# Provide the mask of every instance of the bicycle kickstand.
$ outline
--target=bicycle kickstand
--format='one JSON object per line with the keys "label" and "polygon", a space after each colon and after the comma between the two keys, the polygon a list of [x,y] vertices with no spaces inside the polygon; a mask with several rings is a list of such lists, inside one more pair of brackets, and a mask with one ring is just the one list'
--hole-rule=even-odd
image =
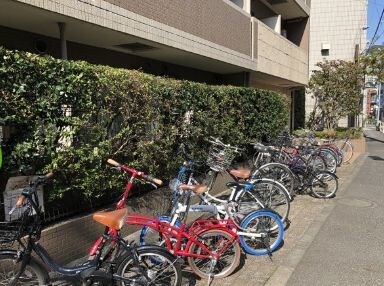
{"label": "bicycle kickstand", "polygon": [[213,277],[211,272],[208,277],[208,279],[207,286],[210,286],[213,280]]}
{"label": "bicycle kickstand", "polygon": [[212,260],[211,262],[210,269],[208,277],[208,281],[207,286],[210,286],[213,280],[213,272],[217,262],[215,261],[217,260]]}

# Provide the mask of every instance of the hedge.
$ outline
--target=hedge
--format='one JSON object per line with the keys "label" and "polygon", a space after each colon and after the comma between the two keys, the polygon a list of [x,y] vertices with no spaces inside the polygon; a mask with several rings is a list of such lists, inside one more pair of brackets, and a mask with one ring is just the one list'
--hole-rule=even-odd
{"label": "hedge", "polygon": [[[363,135],[363,131],[361,127],[356,127],[358,128],[352,127],[349,128],[345,127],[338,127],[333,130],[329,130],[327,129],[320,131],[315,131],[313,132],[316,138],[328,139],[332,138],[341,139],[348,137],[352,139],[358,139],[362,137]],[[305,137],[307,136],[309,131],[304,129],[293,130],[293,135],[300,137]]]}
{"label": "hedge", "polygon": [[[0,125],[10,127],[13,133],[10,139],[3,143],[4,165],[9,175],[39,173],[56,170],[60,175],[50,197],[57,197],[68,191],[77,192],[86,198],[100,196],[108,189],[122,189],[122,182],[105,166],[106,159],[111,157],[119,161],[162,178],[172,178],[183,159],[176,151],[181,141],[187,144],[194,158],[204,158],[208,145],[204,139],[208,136],[216,136],[231,144],[244,145],[253,140],[275,135],[286,126],[288,117],[288,103],[283,95],[268,90],[228,86],[216,86],[155,76],[136,71],[91,64],[81,61],[63,61],[48,56],[42,57],[29,53],[7,50],[0,47]],[[186,121],[185,113],[190,113],[190,122]],[[71,116],[66,115],[66,107],[70,110]]]}

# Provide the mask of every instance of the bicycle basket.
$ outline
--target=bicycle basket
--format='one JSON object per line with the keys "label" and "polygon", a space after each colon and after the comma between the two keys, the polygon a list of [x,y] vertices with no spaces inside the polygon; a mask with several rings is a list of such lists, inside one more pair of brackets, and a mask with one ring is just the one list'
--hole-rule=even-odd
{"label": "bicycle basket", "polygon": [[217,171],[224,171],[224,170],[229,168],[232,162],[236,155],[236,151],[230,148],[225,148],[224,146],[212,145],[209,150],[207,161],[207,164],[212,170]]}
{"label": "bicycle basket", "polygon": [[4,203],[0,203],[0,220],[1,218],[0,227],[0,245],[9,244],[13,243],[16,240],[24,236],[28,233],[28,227],[30,220],[31,209],[28,207],[20,208],[16,208],[12,214],[11,214],[6,210],[10,208],[5,208]]}

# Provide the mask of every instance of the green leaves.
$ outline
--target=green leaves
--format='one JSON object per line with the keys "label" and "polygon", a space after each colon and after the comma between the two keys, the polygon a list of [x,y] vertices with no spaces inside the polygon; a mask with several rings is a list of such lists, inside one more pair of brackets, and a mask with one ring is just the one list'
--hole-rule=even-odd
{"label": "green leaves", "polygon": [[209,136],[216,136],[231,144],[241,145],[258,138],[275,135],[287,125],[288,105],[283,95],[274,92],[249,88],[226,86],[212,86],[199,83],[162,78],[136,71],[94,65],[84,62],[59,60],[0,48],[0,122],[13,128],[12,138],[5,143],[4,161],[8,172],[40,173],[55,170],[61,174],[50,194],[51,198],[60,197],[66,192],[81,193],[84,198],[101,197],[112,188],[121,189],[123,184],[108,172],[106,160],[111,158],[164,179],[168,179],[175,175],[183,159],[176,151],[182,141],[187,144],[194,158],[204,160],[208,147],[204,139]]}

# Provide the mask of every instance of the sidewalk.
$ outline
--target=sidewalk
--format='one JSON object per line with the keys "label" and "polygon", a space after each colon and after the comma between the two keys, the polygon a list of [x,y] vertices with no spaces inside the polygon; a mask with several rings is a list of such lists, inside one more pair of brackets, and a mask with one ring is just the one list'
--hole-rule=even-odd
{"label": "sidewalk", "polygon": [[384,134],[373,130],[365,130],[367,145],[367,153],[360,158],[360,172],[355,172],[346,188],[338,197],[336,204],[320,228],[315,238],[288,280],[286,285],[343,285],[384,285],[384,261],[383,257],[384,249],[383,236],[384,226],[381,222],[384,215],[384,194],[383,190],[384,178],[383,174],[384,168]]}
{"label": "sidewalk", "polygon": [[[240,266],[237,272],[226,278],[214,280],[211,285],[239,285],[259,286],[263,285],[272,286],[289,285],[288,280],[301,260],[315,238],[321,227],[348,188],[352,180],[359,171],[364,161],[363,156],[359,156],[351,165],[344,165],[336,171],[339,178],[339,189],[336,198],[328,200],[315,199],[307,195],[298,195],[291,204],[290,216],[291,224],[285,233],[284,244],[282,248],[275,252],[271,259],[267,256],[257,256],[245,255],[244,264]],[[195,285],[206,285],[208,281],[202,280]],[[294,285],[307,285],[312,284],[307,281],[309,283],[299,283]],[[316,271],[320,272],[320,268]]]}

